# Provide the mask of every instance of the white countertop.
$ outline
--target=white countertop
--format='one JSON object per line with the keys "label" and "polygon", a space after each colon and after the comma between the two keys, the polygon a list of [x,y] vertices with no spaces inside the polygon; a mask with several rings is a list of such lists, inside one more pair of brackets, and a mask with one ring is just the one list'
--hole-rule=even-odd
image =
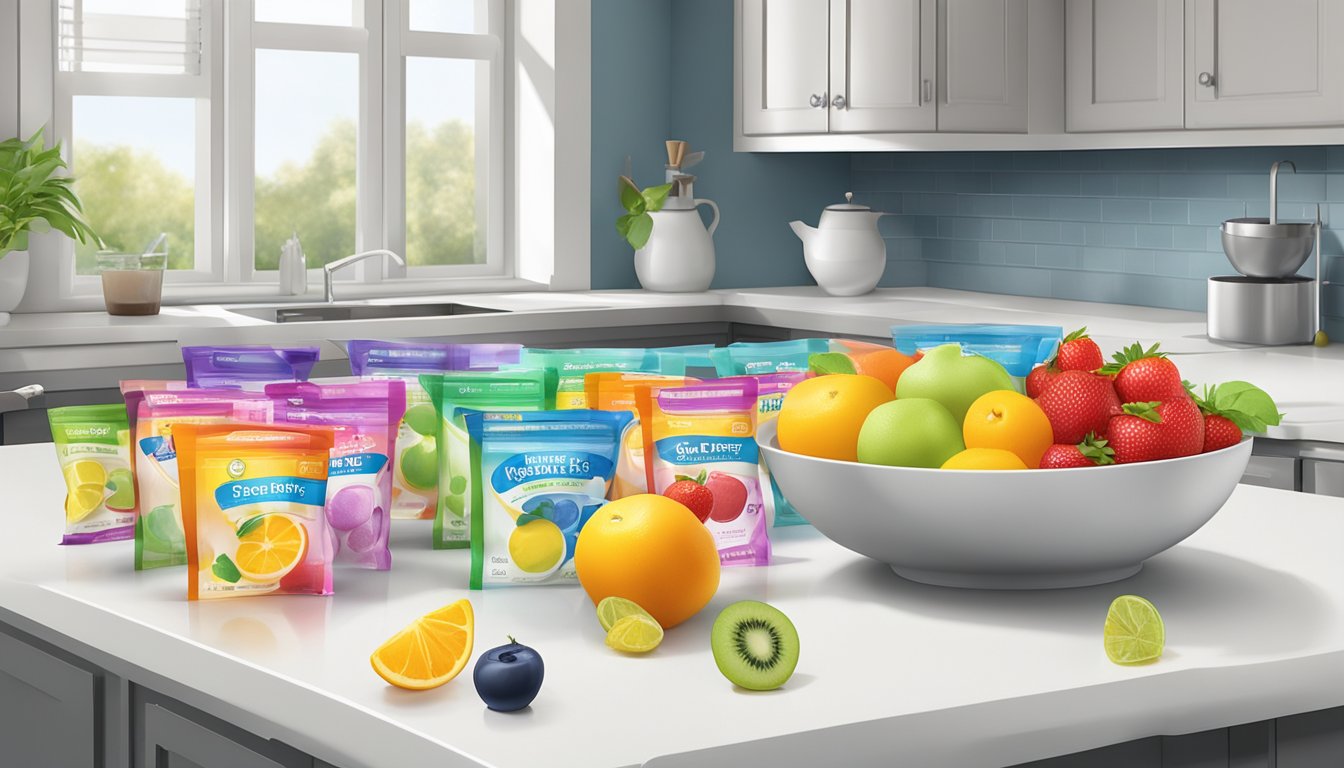
{"label": "white countertop", "polygon": [[458,302],[508,310],[504,313],[394,319],[275,324],[232,312],[225,306],[166,307],[158,318],[119,318],[100,312],[13,315],[8,327],[0,327],[0,386],[9,387],[58,378],[72,382],[70,388],[95,388],[90,370],[114,367],[131,379],[137,366],[180,364],[179,344],[319,342],[325,359],[345,358],[341,340],[356,338],[407,338],[436,335],[507,334],[558,328],[576,329],[725,321],[804,329],[822,334],[887,338],[892,324],[941,323],[1006,323],[1059,325],[1067,331],[1085,325],[1107,353],[1128,343],[1161,341],[1163,350],[1179,355],[1180,371],[1197,385],[1235,379],[1249,380],[1269,391],[1287,415],[1283,426],[1269,430],[1272,438],[1344,442],[1344,343],[1321,349],[1308,346],[1266,348],[1209,341],[1203,313],[929,288],[888,288],[855,298],[830,297],[813,286],[666,294],[638,291],[478,294],[375,300],[366,303]]}
{"label": "white countertop", "polygon": [[[1344,565],[1344,500],[1242,486],[1206,527],[1123,582],[1084,589],[1038,592],[956,591],[904,582],[884,566],[841,549],[807,527],[786,529],[777,536],[775,566],[725,570],[719,594],[705,611],[668,634],[663,646],[647,657],[623,657],[606,648],[590,602],[578,587],[515,588],[473,593],[465,589],[468,552],[429,550],[427,527],[416,523],[395,525],[393,571],[338,570],[334,597],[266,597],[188,604],[183,569],[131,572],[131,542],[59,548],[63,487],[51,445],[0,447],[8,523],[0,572],[0,607],[256,715],[246,726],[341,766],[604,766],[829,765],[840,755],[854,765],[999,766],[1160,734],[1178,734],[1344,705]],[[546,662],[545,686],[530,710],[508,715],[487,711],[473,690],[469,671],[440,689],[418,693],[390,688],[370,670],[371,650],[417,614],[465,596],[475,605],[477,654],[513,635],[537,648]],[[801,658],[792,681],[774,693],[735,690],[717,671],[708,647],[709,626],[720,607],[744,597],[769,601],[791,616],[801,635]],[[1167,654],[1156,664],[1128,669],[1106,661],[1100,639],[1108,601],[1120,593],[1144,594],[1162,610],[1167,629]]]}

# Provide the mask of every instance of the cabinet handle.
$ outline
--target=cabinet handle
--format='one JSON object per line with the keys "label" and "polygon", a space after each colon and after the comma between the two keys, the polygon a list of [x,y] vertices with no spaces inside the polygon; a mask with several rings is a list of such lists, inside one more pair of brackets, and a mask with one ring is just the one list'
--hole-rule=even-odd
{"label": "cabinet handle", "polygon": [[1201,72],[1198,76],[1197,81],[1199,85],[1207,87],[1213,87],[1216,82],[1214,75],[1208,72]]}
{"label": "cabinet handle", "polygon": [[812,108],[824,108],[828,102],[826,92],[821,93],[823,94],[813,94],[810,96],[809,103]]}
{"label": "cabinet handle", "polygon": [[924,79],[922,82],[922,103],[931,103],[933,100],[933,92],[931,79]]}
{"label": "cabinet handle", "polygon": [[846,108],[846,101],[843,95],[838,94],[832,99],[831,103],[834,108],[842,110]]}

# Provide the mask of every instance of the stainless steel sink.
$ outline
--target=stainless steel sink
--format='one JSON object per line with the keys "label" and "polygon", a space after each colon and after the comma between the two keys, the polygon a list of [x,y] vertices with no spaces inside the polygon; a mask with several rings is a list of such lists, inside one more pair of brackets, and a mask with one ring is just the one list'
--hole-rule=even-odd
{"label": "stainless steel sink", "polygon": [[417,317],[434,317],[507,312],[506,310],[456,303],[441,303],[409,304],[327,304],[272,306],[237,308],[228,310],[234,313],[274,323],[299,323]]}

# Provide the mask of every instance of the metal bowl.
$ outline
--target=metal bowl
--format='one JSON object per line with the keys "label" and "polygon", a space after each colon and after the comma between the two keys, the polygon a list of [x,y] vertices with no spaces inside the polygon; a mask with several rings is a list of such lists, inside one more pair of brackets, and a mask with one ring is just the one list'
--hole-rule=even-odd
{"label": "metal bowl", "polygon": [[1312,250],[1314,235],[1312,223],[1271,223],[1265,218],[1239,218],[1225,221],[1221,228],[1221,237],[1224,250],[1232,265],[1241,273],[1250,277],[1277,278],[1292,276],[1306,261]]}

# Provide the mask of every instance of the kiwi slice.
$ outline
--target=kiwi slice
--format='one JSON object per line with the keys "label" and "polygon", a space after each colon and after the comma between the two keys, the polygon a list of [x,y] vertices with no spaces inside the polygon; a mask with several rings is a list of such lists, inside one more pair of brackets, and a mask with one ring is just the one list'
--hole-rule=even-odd
{"label": "kiwi slice", "polygon": [[717,617],[711,631],[711,647],[716,664],[723,675],[740,687],[751,690],[774,690],[783,685],[793,673],[799,657],[799,639],[794,625],[781,611],[765,603],[754,601],[740,601],[726,607]]}

